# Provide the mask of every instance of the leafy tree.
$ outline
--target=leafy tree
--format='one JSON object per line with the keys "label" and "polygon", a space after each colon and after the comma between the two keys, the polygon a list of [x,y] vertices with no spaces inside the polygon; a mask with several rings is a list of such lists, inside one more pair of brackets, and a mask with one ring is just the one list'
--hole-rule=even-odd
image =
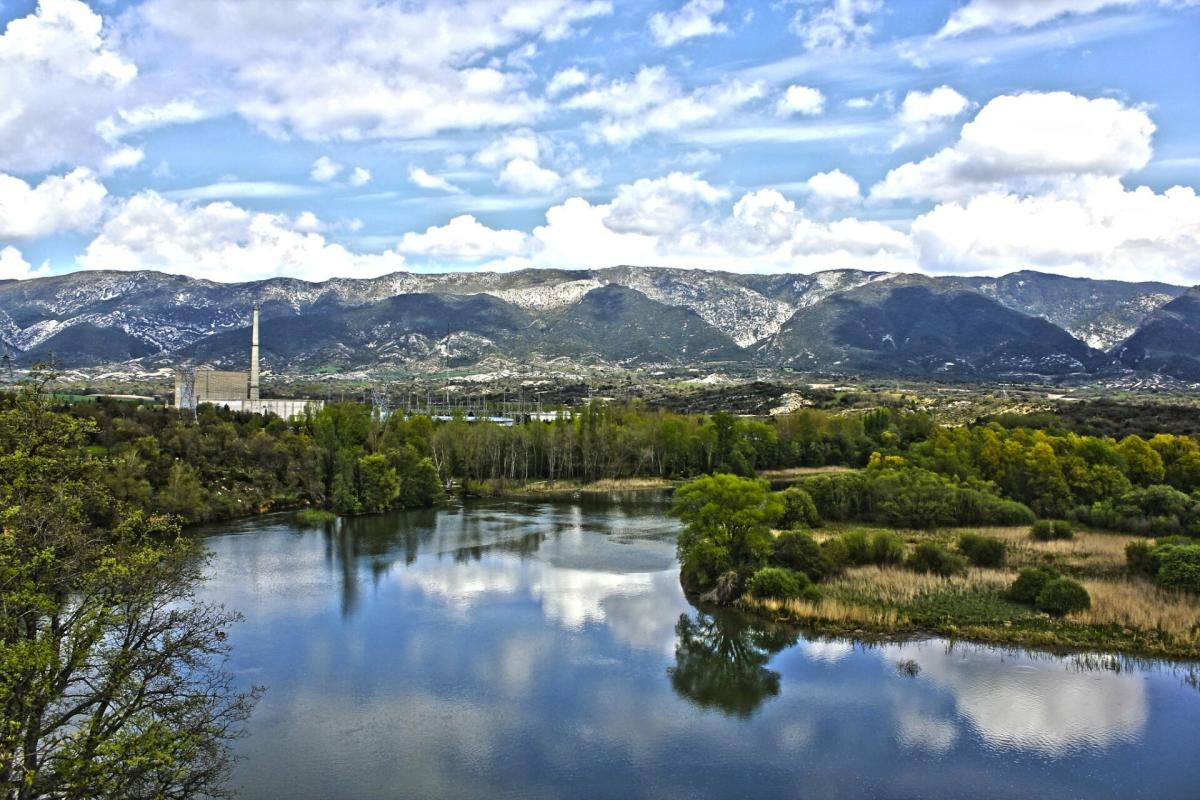
{"label": "leafy tree", "polygon": [[235,615],[196,601],[193,592],[206,564],[196,540],[181,538],[175,522],[127,508],[110,494],[102,478],[105,465],[86,451],[93,424],[51,410],[40,378],[23,389],[12,406],[0,412],[0,644],[0,787],[7,798],[182,798],[224,796],[230,745],[248,715],[256,693],[239,693],[223,666],[228,653],[227,630]]}
{"label": "leafy tree", "polygon": [[711,587],[722,573],[732,570],[748,575],[764,563],[771,550],[770,526],[783,510],[781,503],[766,481],[743,478],[727,474],[716,474],[695,479],[675,491],[671,512],[686,525],[678,540],[677,547],[683,581],[690,588],[701,590]]}
{"label": "leafy tree", "polygon": [[377,512],[388,509],[400,494],[401,482],[395,470],[389,463],[387,458],[381,454],[371,454],[359,459],[358,466],[360,505],[363,510]]}
{"label": "leafy tree", "polygon": [[823,551],[810,534],[797,530],[783,532],[774,539],[771,560],[775,564],[804,574],[813,581],[819,581],[837,570],[827,553]]}
{"label": "leafy tree", "polygon": [[1165,473],[1162,457],[1145,440],[1138,436],[1130,435],[1121,440],[1117,447],[1119,453],[1125,461],[1127,474],[1129,478],[1133,483],[1144,486],[1162,483]]}
{"label": "leafy tree", "polygon": [[782,567],[768,566],[757,570],[747,582],[746,589],[754,597],[784,600],[804,598],[815,599],[820,596],[808,576],[801,572]]}
{"label": "leafy tree", "polygon": [[791,487],[779,493],[783,504],[783,513],[778,522],[780,528],[787,529],[798,527],[804,527],[813,528],[820,527],[822,521],[811,495],[803,489],[798,487]]}

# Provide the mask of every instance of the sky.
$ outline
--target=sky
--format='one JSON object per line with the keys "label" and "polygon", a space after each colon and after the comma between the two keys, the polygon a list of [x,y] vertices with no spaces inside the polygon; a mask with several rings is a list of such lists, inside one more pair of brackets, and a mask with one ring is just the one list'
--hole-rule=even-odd
{"label": "sky", "polygon": [[1026,268],[1082,277],[1200,283],[1200,0],[525,0],[204,0],[0,0],[0,278],[25,278],[90,269],[154,269],[220,281],[377,276],[391,272],[636,265],[802,273],[842,268],[995,275]]}

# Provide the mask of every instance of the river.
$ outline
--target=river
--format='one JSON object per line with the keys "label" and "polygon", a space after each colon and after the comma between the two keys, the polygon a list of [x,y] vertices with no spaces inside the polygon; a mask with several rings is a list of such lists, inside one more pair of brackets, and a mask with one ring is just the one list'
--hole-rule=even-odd
{"label": "river", "polygon": [[700,612],[681,594],[674,555],[675,524],[653,494],[587,501],[505,502],[345,519],[317,528],[300,527],[286,514],[209,528],[205,538],[215,557],[202,595],[245,614],[231,636],[238,681],[268,687],[240,741],[234,777],[243,798],[1057,798],[1200,798],[1200,700],[1195,667],[1016,652],[938,640],[882,645],[805,638],[792,629],[749,623],[737,614]]}

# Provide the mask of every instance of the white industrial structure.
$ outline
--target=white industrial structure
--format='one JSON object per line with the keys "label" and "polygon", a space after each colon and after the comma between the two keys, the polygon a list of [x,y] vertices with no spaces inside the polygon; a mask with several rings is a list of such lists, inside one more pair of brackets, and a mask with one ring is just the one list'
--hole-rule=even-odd
{"label": "white industrial structure", "polygon": [[175,404],[178,409],[195,411],[201,403],[227,407],[231,410],[256,413],[272,413],[285,419],[301,415],[308,411],[320,409],[324,403],[317,399],[261,399],[260,393],[259,350],[259,307],[256,302],[252,311],[251,350],[249,372],[222,371],[203,368],[177,370],[175,378]]}

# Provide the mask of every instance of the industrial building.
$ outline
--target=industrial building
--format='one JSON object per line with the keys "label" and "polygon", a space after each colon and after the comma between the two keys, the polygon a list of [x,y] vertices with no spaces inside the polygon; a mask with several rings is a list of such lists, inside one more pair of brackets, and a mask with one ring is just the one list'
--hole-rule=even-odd
{"label": "industrial building", "polygon": [[177,370],[175,376],[175,405],[178,409],[195,411],[200,404],[207,403],[227,407],[231,410],[258,413],[272,413],[283,418],[289,418],[323,407],[323,401],[316,399],[260,399],[259,372],[259,306],[255,304],[252,310],[251,346],[249,372],[225,371],[202,368]]}

